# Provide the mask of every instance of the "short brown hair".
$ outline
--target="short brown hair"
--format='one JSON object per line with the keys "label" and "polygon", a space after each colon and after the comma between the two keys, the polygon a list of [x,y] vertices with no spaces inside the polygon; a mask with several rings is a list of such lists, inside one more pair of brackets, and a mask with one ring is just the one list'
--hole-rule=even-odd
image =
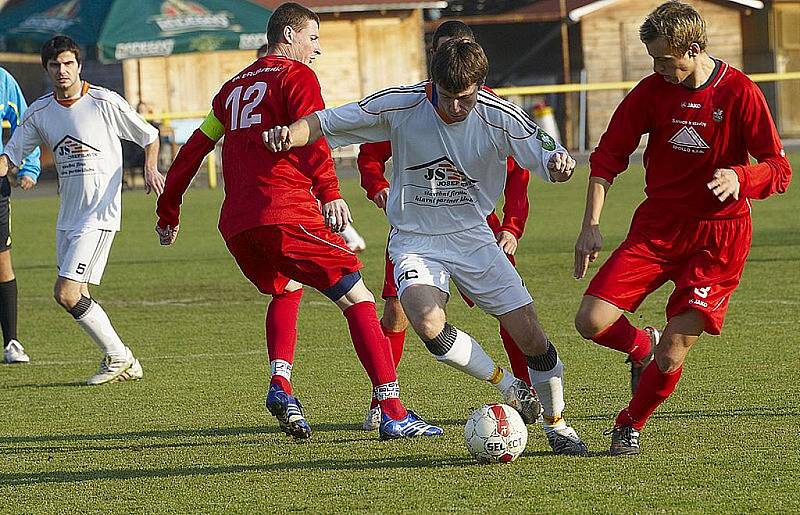
{"label": "short brown hair", "polygon": [[41,61],[44,68],[46,69],[49,61],[56,58],[63,52],[71,52],[75,55],[76,62],[80,65],[82,62],[81,52],[79,47],[74,40],[67,36],[62,35],[58,35],[47,41],[41,48]]}
{"label": "short brown hair", "polygon": [[463,22],[458,20],[448,20],[438,26],[433,35],[431,42],[433,51],[437,51],[439,39],[444,38],[459,38],[466,39],[471,41],[475,40],[474,34],[471,28]]}
{"label": "short brown hair", "polygon": [[687,52],[693,43],[697,43],[702,51],[706,49],[707,39],[705,22],[698,12],[691,6],[677,1],[669,1],[662,4],[650,13],[640,27],[640,38],[642,42],[649,43],[660,37],[664,38],[672,49],[683,54]]}
{"label": "short brown hair", "polygon": [[269,20],[267,26],[267,44],[271,47],[277,44],[280,40],[286,27],[290,26],[297,31],[302,30],[307,21],[312,20],[319,25],[320,21],[318,15],[309,9],[299,4],[291,2],[287,2],[282,4],[274,11]]}
{"label": "short brown hair", "polygon": [[446,42],[434,53],[431,64],[431,77],[436,84],[451,92],[462,92],[475,84],[482,86],[488,73],[488,61],[482,48],[478,43],[464,39],[451,39]]}

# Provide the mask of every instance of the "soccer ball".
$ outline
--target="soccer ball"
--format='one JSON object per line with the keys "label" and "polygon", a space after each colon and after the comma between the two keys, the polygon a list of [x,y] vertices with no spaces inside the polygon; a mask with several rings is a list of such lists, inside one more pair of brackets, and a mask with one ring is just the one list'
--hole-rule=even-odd
{"label": "soccer ball", "polygon": [[508,463],[516,459],[524,450],[527,443],[528,434],[526,425],[516,410],[506,404],[487,404],[475,410],[467,420],[464,431],[465,441],[468,450],[477,461],[483,463],[491,463],[495,462]]}

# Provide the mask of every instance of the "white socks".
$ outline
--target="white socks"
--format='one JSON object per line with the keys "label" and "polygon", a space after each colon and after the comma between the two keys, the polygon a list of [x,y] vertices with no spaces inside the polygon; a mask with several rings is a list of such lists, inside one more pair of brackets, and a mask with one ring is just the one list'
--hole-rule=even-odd
{"label": "white socks", "polygon": [[545,428],[556,429],[561,429],[566,427],[566,423],[562,417],[562,413],[565,407],[563,379],[563,364],[558,357],[555,367],[548,371],[538,371],[529,367],[528,369],[531,380],[544,410],[543,416]]}
{"label": "white socks", "polygon": [[478,342],[468,334],[454,327],[456,333],[456,337],[450,349],[443,356],[436,355],[436,359],[468,374],[477,379],[490,382],[502,392],[508,389],[514,381],[514,376],[499,368]]}
{"label": "white socks", "polygon": [[116,358],[124,357],[126,353],[126,348],[113,327],[107,315],[100,305],[93,301],[87,311],[79,318],[75,320],[81,328],[90,336],[104,353]]}

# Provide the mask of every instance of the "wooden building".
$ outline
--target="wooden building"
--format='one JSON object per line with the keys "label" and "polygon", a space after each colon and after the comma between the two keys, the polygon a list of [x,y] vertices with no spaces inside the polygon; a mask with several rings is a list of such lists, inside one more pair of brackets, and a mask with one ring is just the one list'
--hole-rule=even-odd
{"label": "wooden building", "polygon": [[[775,0],[767,4],[766,8],[757,12],[743,20],[744,67],[747,72],[800,72],[800,0]],[[800,80],[761,83],[761,87],[770,103],[777,126],[783,137],[800,138]]]}
{"label": "wooden building", "polygon": [[[477,38],[486,48],[495,69],[490,74],[492,87],[516,86],[579,81],[583,70],[587,83],[637,81],[652,72],[652,62],[639,38],[638,30],[646,15],[665,0],[565,0],[563,9],[560,0],[538,0],[527,5],[499,14],[459,17],[475,30]],[[751,17],[764,10],[762,0],[687,0],[706,18],[710,53],[749,73],[763,70],[747,68],[743,48],[745,36],[743,28]],[[614,110],[627,92],[623,90],[587,92],[584,144],[588,149],[597,144]],[[564,94],[548,100],[556,104],[563,140],[573,142],[573,147],[579,147],[579,126],[578,95],[574,94],[568,103]],[[565,73],[561,47],[565,41],[569,48],[569,68]],[[517,33],[516,43],[508,43],[507,33]],[[799,21],[794,21],[793,29],[796,37],[800,37]],[[562,23],[567,25],[566,38],[558,32]],[[791,19],[784,17],[783,26],[790,30]],[[427,31],[433,30],[434,23],[428,22]],[[785,4],[798,5],[797,0]],[[518,41],[526,41],[521,47]]]}
{"label": "wooden building", "polygon": [[[408,1],[360,0],[356,3],[328,0],[308,0],[301,2],[321,16],[320,38],[322,53],[313,66],[320,80],[323,96],[329,106],[359,99],[374,91],[390,85],[415,83],[426,78],[423,20],[423,9],[445,7],[446,1]],[[143,100],[157,112],[195,112],[208,110],[211,99],[223,82],[250,63],[255,58],[253,50],[236,50],[127,60],[123,62],[124,96],[134,105]],[[252,0],[272,9],[284,2],[274,0]]]}

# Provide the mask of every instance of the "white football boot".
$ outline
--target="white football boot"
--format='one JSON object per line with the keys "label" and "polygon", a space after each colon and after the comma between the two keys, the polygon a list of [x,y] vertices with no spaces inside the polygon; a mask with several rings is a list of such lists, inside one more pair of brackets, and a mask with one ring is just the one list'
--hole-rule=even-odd
{"label": "white football boot", "polygon": [[143,375],[143,371],[141,366],[128,347],[125,354],[122,358],[115,359],[110,355],[105,355],[99,366],[97,373],[87,380],[87,385],[98,385],[115,382],[140,379]]}
{"label": "white football boot", "polygon": [[378,406],[369,409],[364,420],[362,427],[363,431],[374,431],[379,429],[381,421],[381,410],[380,406]]}
{"label": "white football boot", "polygon": [[24,364],[30,362],[30,357],[27,355],[19,341],[12,339],[4,350],[4,362],[7,364]]}
{"label": "white football boot", "polygon": [[525,424],[532,424],[537,422],[543,410],[538,397],[524,381],[515,378],[514,382],[503,393],[504,403],[510,406],[519,412]]}

